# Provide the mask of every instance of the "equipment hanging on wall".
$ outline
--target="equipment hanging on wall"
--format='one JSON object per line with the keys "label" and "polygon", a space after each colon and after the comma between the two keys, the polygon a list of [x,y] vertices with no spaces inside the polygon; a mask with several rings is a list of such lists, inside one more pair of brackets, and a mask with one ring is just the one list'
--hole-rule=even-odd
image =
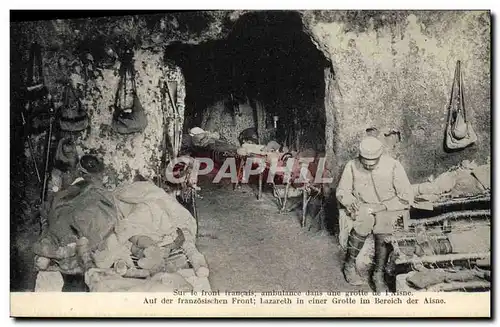
{"label": "equipment hanging on wall", "polygon": [[67,84],[64,89],[63,94],[63,104],[60,110],[59,123],[61,130],[69,132],[79,132],[85,130],[89,125],[89,120],[87,112],[83,108],[82,104],[75,91],[71,84]]}
{"label": "equipment hanging on wall", "polygon": [[[169,102],[172,108],[173,112],[173,116],[170,115],[166,118],[169,120],[173,120],[173,129],[174,127],[173,136],[173,158],[176,158],[180,149],[181,140],[182,136],[182,122],[180,114],[178,108],[176,104],[177,94],[177,83],[174,81],[164,82],[164,89],[169,98]],[[170,91],[172,87],[172,92]]]}
{"label": "equipment hanging on wall", "polygon": [[43,68],[41,48],[39,44],[35,42],[32,45],[30,49],[29,65],[27,73],[28,77],[27,78],[27,99],[32,100],[39,99],[47,95],[48,91],[44,83]]}
{"label": "equipment hanging on wall", "polygon": [[[120,78],[115,100],[115,111],[113,116],[112,127],[114,131],[120,134],[129,134],[142,132],[146,129],[148,122],[145,111],[138,97],[135,79],[135,72],[133,58],[133,53],[131,50],[127,50],[122,56],[119,74]],[[127,91],[127,81],[129,80],[131,84],[131,89]],[[129,96],[133,97],[131,103],[127,102],[127,98]],[[130,102],[130,97],[128,100]]]}
{"label": "equipment hanging on wall", "polygon": [[456,150],[466,148],[477,141],[477,136],[471,124],[467,119],[463,88],[463,82],[461,68],[461,62],[457,61],[449,106],[447,130],[446,129],[445,144],[447,149],[452,150]]}
{"label": "equipment hanging on wall", "polygon": [[26,126],[29,126],[29,133],[37,134],[46,131],[50,118],[49,109],[51,106],[51,101],[48,90],[45,84],[43,70],[42,54],[40,45],[36,43],[33,43],[30,49],[29,63],[27,71],[26,89],[24,91],[24,98],[26,101],[25,109],[22,113],[22,119]]}
{"label": "equipment hanging on wall", "polygon": [[66,171],[77,166],[78,160],[78,155],[75,143],[71,136],[65,136],[59,140],[54,158],[55,163],[56,163],[59,170]]}
{"label": "equipment hanging on wall", "polygon": [[[52,157],[52,139],[54,130],[53,126],[56,116],[56,109],[44,80],[43,70],[42,53],[40,45],[35,42],[30,49],[29,64],[27,72],[26,88],[23,91],[23,99],[25,103],[24,109],[21,113],[22,122],[27,140],[28,145],[38,181],[41,185],[40,199],[36,206],[41,211],[45,204],[47,193],[47,188],[50,171],[50,165]],[[40,134],[45,132],[45,143],[43,159],[43,171],[40,171],[36,158],[36,154],[31,137],[32,134]],[[40,211],[39,219],[40,231],[43,231],[44,223],[44,216]]]}
{"label": "equipment hanging on wall", "polygon": [[[51,151],[52,147],[52,140],[54,129],[54,123],[56,115],[56,111],[53,105],[49,111],[50,116],[48,130],[46,135],[45,144],[44,162],[43,181],[41,193],[41,201],[42,205],[45,202],[47,194],[47,189],[50,173],[50,166],[52,155]],[[40,223],[43,225],[43,222]]]}
{"label": "equipment hanging on wall", "polygon": [[21,114],[21,120],[23,125],[30,154],[38,182],[42,183],[41,175],[36,158],[36,154],[31,137],[31,133],[37,133],[45,131],[50,119],[51,98],[45,85],[43,75],[43,68],[41,48],[36,42],[31,45],[27,73],[26,87],[23,91],[25,104]]}
{"label": "equipment hanging on wall", "polygon": [[[161,172],[164,173],[168,163],[171,159],[175,158],[176,152],[175,135],[178,128],[176,125],[175,114],[175,110],[172,106],[172,111],[169,111],[166,101],[168,89],[168,86],[166,82],[161,82],[161,80],[159,84],[161,99],[161,109],[163,113],[163,117],[164,119],[163,124],[164,128],[163,135],[162,148],[163,150],[161,166]],[[169,133],[173,130],[173,134]]]}

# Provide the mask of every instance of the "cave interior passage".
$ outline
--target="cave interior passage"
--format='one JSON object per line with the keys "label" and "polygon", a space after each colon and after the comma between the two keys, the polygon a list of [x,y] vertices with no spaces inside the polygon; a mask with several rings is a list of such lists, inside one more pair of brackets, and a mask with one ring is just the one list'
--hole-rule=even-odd
{"label": "cave interior passage", "polygon": [[[261,145],[273,139],[292,150],[314,149],[316,151],[324,151],[325,141],[325,81],[324,72],[329,63],[321,51],[316,48],[309,35],[304,32],[301,17],[296,13],[267,12],[244,14],[236,23],[226,39],[206,42],[198,45],[175,43],[166,48],[165,57],[175,62],[183,71],[186,82],[186,108],[184,126],[184,132],[195,126],[205,125],[207,115],[218,107],[223,114],[233,116],[232,121],[246,118],[258,131]],[[218,129],[224,124],[221,120],[209,123],[209,128]],[[251,108],[248,117],[242,117],[246,113],[240,109],[246,106]]]}

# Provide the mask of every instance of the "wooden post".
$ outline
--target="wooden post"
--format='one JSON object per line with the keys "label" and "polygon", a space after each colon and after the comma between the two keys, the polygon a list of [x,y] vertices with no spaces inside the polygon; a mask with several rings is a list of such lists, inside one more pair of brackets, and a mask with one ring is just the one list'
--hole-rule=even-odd
{"label": "wooden post", "polygon": [[304,185],[302,191],[302,196],[303,194],[302,201],[303,201],[302,206],[302,216],[301,227],[305,227],[306,225],[306,216],[307,202],[307,198],[308,194],[306,185]]}
{"label": "wooden post", "polygon": [[410,220],[409,211],[408,213],[404,212],[402,216],[403,224],[403,230],[405,231],[409,231],[410,223],[409,218]]}
{"label": "wooden post", "polygon": [[289,190],[290,185],[290,181],[287,181],[286,185],[285,190],[284,198],[282,207],[280,211],[280,212],[284,212],[284,211],[286,207],[287,201]]}
{"label": "wooden post", "polygon": [[262,196],[262,188],[263,176],[263,172],[261,172],[260,174],[259,172],[258,194],[257,199],[260,200],[261,200]]}
{"label": "wooden post", "polygon": [[237,175],[237,180],[233,187],[233,191],[234,190],[238,187],[240,183],[240,178],[241,180],[244,176],[243,177],[244,169],[244,164],[246,160],[244,159],[247,157],[238,157],[239,161],[240,160],[237,170],[238,168]]}
{"label": "wooden post", "polygon": [[[199,232],[199,223],[197,210],[196,203],[196,190],[197,189],[193,188],[191,190],[191,204],[193,212],[193,215],[195,219],[196,223],[196,233],[195,237],[198,238]],[[196,185],[193,186],[196,187]]]}

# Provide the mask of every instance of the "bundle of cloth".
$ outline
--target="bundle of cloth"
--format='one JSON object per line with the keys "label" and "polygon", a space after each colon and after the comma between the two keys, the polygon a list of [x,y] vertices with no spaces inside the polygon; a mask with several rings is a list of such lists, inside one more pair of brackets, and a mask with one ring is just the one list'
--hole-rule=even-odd
{"label": "bundle of cloth", "polygon": [[205,147],[211,144],[215,144],[216,140],[220,140],[220,135],[218,132],[214,132],[206,131],[199,127],[193,127],[189,132],[191,139],[193,145],[199,147]]}
{"label": "bundle of cloth", "polygon": [[212,157],[213,152],[218,153],[226,153],[235,154],[237,150],[238,146],[230,143],[222,137],[219,132],[206,131],[198,127],[194,127],[188,132],[190,133],[184,135],[181,148],[181,154],[191,154],[195,152],[200,156],[200,149],[202,154],[206,151],[210,152]]}
{"label": "bundle of cloth", "polygon": [[[34,246],[36,256],[36,266],[39,271],[59,271],[65,274],[84,274],[90,290],[127,291],[134,284],[133,290],[150,290],[152,284],[162,281],[165,287],[179,287],[178,278],[185,279],[187,275],[192,280],[203,279],[206,290],[208,282],[208,266],[204,257],[195,247],[196,222],[192,214],[178,202],[175,197],[148,181],[139,181],[124,185],[112,192],[106,189],[96,181],[81,179],[69,187],[55,194],[48,216],[48,226]],[[190,270],[193,274],[185,273],[179,275],[182,270]],[[138,278],[142,280],[131,281]]]}
{"label": "bundle of cloth", "polygon": [[431,270],[417,271],[407,277],[406,282],[413,287],[420,290],[435,291],[439,290],[438,285],[446,283],[447,284],[451,284],[455,282],[460,282],[487,281],[491,281],[491,271],[476,269],[473,270],[467,269],[455,271],[448,271],[441,269],[429,269]]}
{"label": "bundle of cloth", "polygon": [[436,201],[444,197],[454,198],[463,197],[470,197],[486,193],[490,191],[491,178],[490,165],[488,164],[481,165],[465,160],[457,167],[453,167],[447,171],[441,174],[436,178],[430,177],[428,182],[413,185],[413,190],[416,198],[429,201]]}
{"label": "bundle of cloth", "polygon": [[280,153],[280,149],[282,149],[281,145],[275,141],[272,140],[265,145],[252,143],[244,143],[238,148],[237,152],[240,156],[257,155],[268,155],[272,156],[274,154]]}

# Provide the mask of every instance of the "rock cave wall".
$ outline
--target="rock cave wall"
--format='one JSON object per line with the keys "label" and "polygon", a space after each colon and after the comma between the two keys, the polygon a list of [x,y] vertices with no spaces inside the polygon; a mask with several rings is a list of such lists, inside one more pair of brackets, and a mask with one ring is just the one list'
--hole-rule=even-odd
{"label": "rock cave wall", "polygon": [[[255,127],[254,110],[248,102],[239,104],[238,112],[228,112],[224,101],[219,101],[206,109],[203,113],[201,127],[206,130],[211,131],[218,131],[223,138],[230,143],[239,146],[238,136],[241,131],[247,128]],[[266,126],[266,113],[262,105],[257,105],[255,110],[258,110],[258,120],[257,124],[261,126],[261,143],[264,143],[269,140],[275,130]]]}
{"label": "rock cave wall", "polygon": [[[165,131],[165,121],[173,115],[173,109],[168,99],[162,104],[160,90],[160,86],[165,82],[177,84],[177,90],[174,96],[179,113],[179,126],[182,126],[184,114],[185,84],[180,68],[164,60],[161,47],[153,49],[135,49],[134,56],[135,77],[138,96],[147,116],[148,124],[144,132],[127,135],[118,134],[111,129],[114,102],[119,80],[119,60],[111,67],[100,70],[101,75],[94,79],[86,79],[82,76],[67,71],[58,66],[57,58],[64,54],[72,61],[76,59],[76,55],[65,49],[55,49],[46,44],[42,53],[44,65],[44,76],[47,87],[56,100],[61,98],[62,88],[56,81],[64,74],[67,79],[70,75],[74,85],[79,81],[83,83],[87,91],[81,101],[89,116],[89,128],[74,135],[79,155],[94,154],[103,160],[106,170],[104,180],[106,186],[112,189],[122,182],[131,181],[138,173],[147,178],[155,178],[159,173],[161,157],[165,150],[162,141],[166,131],[173,138],[173,127],[171,123]],[[57,33],[57,29],[50,29],[46,27],[47,22],[42,22],[38,27],[32,23],[27,25],[20,24],[18,33],[24,34],[24,41],[17,45],[17,49],[21,55],[21,62],[27,63],[31,41],[46,42],[36,36],[38,28],[44,32],[44,40],[59,39],[62,35]],[[33,141],[40,167],[43,154],[45,133],[33,135]],[[27,164],[31,155],[25,143]]]}
{"label": "rock cave wall", "polygon": [[[166,118],[173,110],[167,98],[165,102],[166,108],[162,107],[160,88],[164,81],[177,82],[177,101],[176,105],[180,114],[180,127],[183,123],[185,91],[183,75],[178,67],[163,65],[163,53],[154,53],[150,51],[138,50],[135,55],[135,62],[137,90],[139,98],[147,114],[148,124],[144,132],[127,135],[119,135],[111,129],[111,124],[113,112],[112,108],[119,79],[115,69],[103,71],[104,79],[99,79],[96,84],[96,93],[88,95],[84,100],[91,116],[89,132],[85,132],[78,140],[77,147],[79,154],[95,153],[102,159],[107,169],[107,174],[105,178],[105,185],[113,188],[123,181],[131,181],[137,173],[147,178],[157,177],[160,167],[162,153],[166,151],[163,147],[162,142]],[[167,134],[172,138],[174,131],[171,124]]]}
{"label": "rock cave wall", "polygon": [[[336,171],[334,175],[338,177],[338,170],[347,160],[356,155],[356,145],[367,128],[376,127],[382,130],[395,129],[401,132],[401,142],[394,151],[394,155],[399,158],[407,169],[411,183],[420,182],[431,174],[438,174],[466,159],[484,163],[489,160],[491,143],[490,80],[490,13],[482,11],[407,12],[365,12],[303,12],[303,22],[316,44],[332,62],[334,74],[326,81],[327,95],[325,101],[327,113],[327,147],[332,142],[336,160],[334,164]],[[447,106],[449,102],[455,67],[457,59],[462,61],[462,67],[467,115],[479,137],[477,143],[459,152],[449,153],[444,151],[443,143],[447,118]],[[333,139],[328,134],[334,132]]]}

